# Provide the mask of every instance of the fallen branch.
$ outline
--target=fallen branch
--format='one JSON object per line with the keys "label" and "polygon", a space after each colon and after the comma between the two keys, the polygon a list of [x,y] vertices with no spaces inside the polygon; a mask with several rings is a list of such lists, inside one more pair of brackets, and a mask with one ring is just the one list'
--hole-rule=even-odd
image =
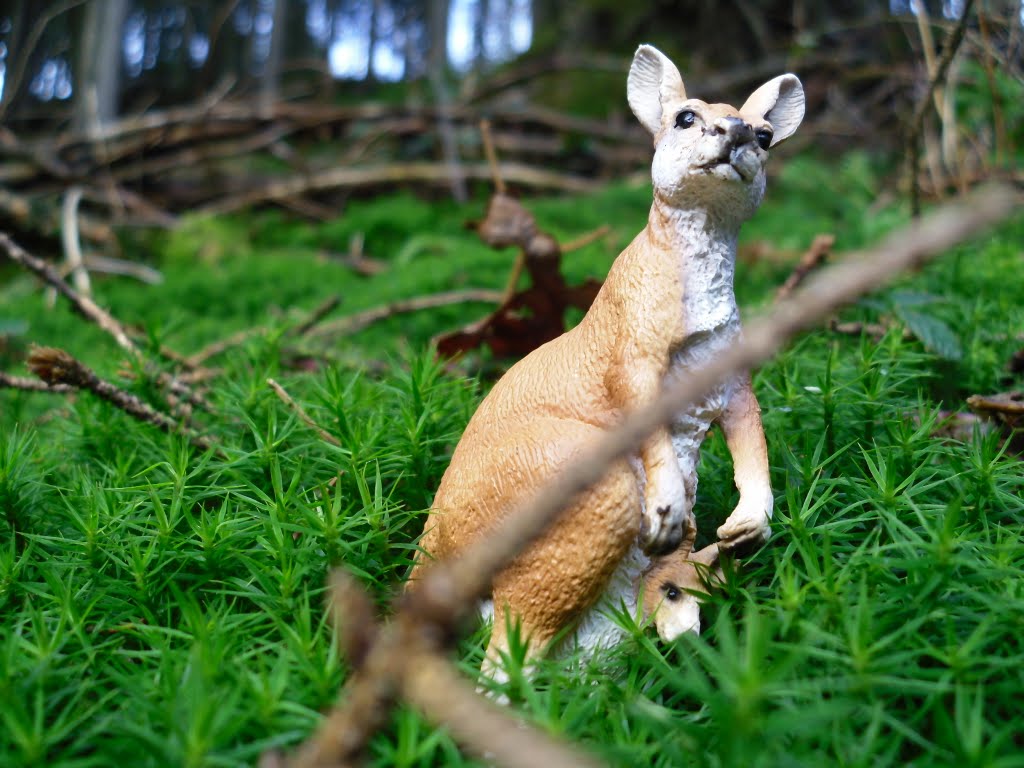
{"label": "fallen branch", "polygon": [[61,276],[55,268],[43,260],[28,253],[14,242],[6,233],[0,232],[0,244],[14,262],[34,273],[70,301],[74,310],[80,315],[92,322],[113,337],[119,346],[130,353],[139,359],[142,355],[123,327],[116,319],[87,296],[81,294],[70,286]]}
{"label": "fallen branch", "polygon": [[410,669],[401,664],[417,647],[436,648],[452,635],[458,621],[488,589],[495,574],[543,532],[575,496],[598,482],[612,462],[634,453],[648,435],[719,382],[771,358],[792,336],[830,316],[836,309],[879,287],[903,271],[916,268],[945,250],[1010,216],[1019,206],[1019,196],[1005,187],[990,187],[975,193],[959,204],[945,206],[928,217],[897,232],[867,254],[852,256],[812,277],[792,297],[776,304],[766,316],[748,325],[740,341],[708,365],[668,385],[666,391],[653,402],[628,415],[533,498],[509,513],[493,531],[467,548],[462,557],[427,567],[415,593],[400,596],[392,623],[381,631],[363,666],[349,679],[336,707],[297,754],[293,766],[329,765],[356,759],[383,718],[380,714],[403,687],[408,695]]}
{"label": "fallen branch", "polygon": [[324,441],[332,445],[340,447],[341,443],[337,438],[320,426],[287,392],[281,385],[272,378],[268,378],[266,382],[282,402],[298,416],[300,420],[313,429],[320,437]]}
{"label": "fallen branch", "polygon": [[91,283],[88,272],[84,266],[79,235],[78,218],[78,209],[83,193],[82,187],[76,185],[68,190],[65,194],[62,206],[62,236],[66,265],[73,282],[76,291],[82,296],[91,298]]}
{"label": "fallen branch", "polygon": [[810,246],[800,259],[793,271],[783,284],[777,290],[775,300],[780,301],[787,298],[798,286],[802,284],[809,274],[820,266],[829,256],[835,241],[835,236],[831,234],[820,234],[815,237]]}
{"label": "fallen branch", "polygon": [[[278,180],[235,196],[226,197],[199,207],[195,212],[201,215],[228,213],[256,205],[329,189],[371,187],[384,184],[424,183],[446,185],[450,183],[450,170],[447,165],[434,163],[406,163],[363,168],[345,167]],[[574,193],[593,192],[598,186],[597,182],[581,177],[515,163],[507,163],[500,166],[501,176],[508,182],[530,187],[536,187]],[[488,180],[491,176],[491,169],[485,164],[461,165],[463,178],[475,180]]]}
{"label": "fallen branch", "polygon": [[[248,341],[271,332],[272,328],[268,326],[258,326],[244,329],[212,343],[184,359],[184,366],[193,369],[202,367],[208,360]],[[340,296],[332,296],[309,313],[305,319],[292,329],[285,331],[285,335],[301,337],[310,333],[341,301]]]}
{"label": "fallen branch", "polygon": [[484,289],[468,289],[440,293],[400,300],[376,307],[323,324],[309,332],[308,336],[320,336],[353,333],[381,320],[397,315],[457,304],[474,302],[481,303],[497,303],[501,298],[501,292]]}
{"label": "fallen branch", "polygon": [[0,388],[5,388],[33,392],[38,392],[58,394],[68,394],[77,391],[76,387],[66,384],[48,384],[44,381],[11,375],[4,372],[0,372]]}
{"label": "fallen branch", "polygon": [[11,260],[34,273],[67,299],[79,315],[92,322],[113,337],[117,344],[142,365],[145,372],[170,391],[174,396],[195,406],[209,410],[209,404],[189,388],[166,373],[154,370],[152,366],[144,357],[123,326],[110,314],[89,297],[82,295],[70,286],[53,266],[25,251],[4,232],[0,232],[0,247],[4,248]]}
{"label": "fallen branch", "polygon": [[49,347],[33,347],[27,360],[29,369],[50,387],[63,385],[76,389],[86,389],[139,421],[153,425],[166,432],[185,435],[196,448],[205,451],[213,447],[209,439],[191,433],[166,414],[158,411],[134,395],[99,377],[89,368],[63,350]]}
{"label": "fallen branch", "polygon": [[588,233],[586,233],[566,243],[559,245],[562,255],[580,249],[603,238],[611,232],[611,227],[608,225],[603,225]]}

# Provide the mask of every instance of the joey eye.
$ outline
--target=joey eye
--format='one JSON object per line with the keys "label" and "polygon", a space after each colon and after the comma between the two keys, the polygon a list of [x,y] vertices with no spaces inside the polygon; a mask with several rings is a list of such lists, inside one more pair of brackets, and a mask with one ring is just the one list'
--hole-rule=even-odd
{"label": "joey eye", "polygon": [[677,114],[675,125],[676,128],[689,128],[694,124],[696,117],[695,113],[691,110],[684,110]]}
{"label": "joey eye", "polygon": [[666,599],[673,602],[677,601],[681,596],[681,590],[674,584],[668,582],[663,585],[662,589],[665,593]]}
{"label": "joey eye", "polygon": [[762,128],[757,131],[755,135],[759,146],[764,150],[768,150],[773,137],[773,131],[768,128]]}

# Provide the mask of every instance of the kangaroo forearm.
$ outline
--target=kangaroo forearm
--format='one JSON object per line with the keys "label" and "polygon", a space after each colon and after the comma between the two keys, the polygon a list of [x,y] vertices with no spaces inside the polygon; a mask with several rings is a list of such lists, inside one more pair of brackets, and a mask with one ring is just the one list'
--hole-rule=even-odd
{"label": "kangaroo forearm", "polygon": [[733,460],[735,482],[740,494],[770,488],[769,468],[766,442],[763,430],[760,407],[752,389],[749,377],[745,377],[738,385],[720,421]]}

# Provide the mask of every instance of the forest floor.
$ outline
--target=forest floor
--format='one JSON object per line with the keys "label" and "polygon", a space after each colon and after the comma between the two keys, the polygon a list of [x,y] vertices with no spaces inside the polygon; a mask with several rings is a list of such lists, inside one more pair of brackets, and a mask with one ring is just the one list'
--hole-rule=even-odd
{"label": "forest floor", "polygon": [[[153,263],[166,277],[157,287],[109,277],[95,283],[96,299],[124,322],[144,329],[143,348],[170,347],[185,355],[250,326],[268,329],[209,362],[221,369],[208,394],[213,410],[196,414],[198,428],[222,449],[204,453],[84,393],[71,397],[0,390],[0,763],[6,766],[247,765],[270,746],[292,746],[310,734],[346,677],[322,604],[329,566],[344,563],[384,605],[406,574],[425,513],[454,444],[491,378],[476,378],[477,358],[449,370],[432,360],[429,338],[486,314],[487,304],[458,305],[392,317],[352,333],[289,335],[298,315],[337,295],[342,301],[329,320],[402,299],[458,289],[502,289],[514,255],[484,247],[462,221],[482,216],[483,197],[466,206],[393,195],[351,204],[334,222],[304,225],[272,212],[186,221],[177,231],[135,242],[129,255]],[[1021,279],[1024,215],[840,314],[841,321],[883,325],[880,337],[810,331],[755,373],[777,498],[773,536],[705,607],[705,632],[667,646],[634,625],[628,642],[595,666],[547,661],[530,680],[513,667],[506,694],[525,717],[620,766],[1024,765],[1024,537],[1024,472],[995,432],[951,440],[937,434],[942,411],[966,411],[965,397],[1022,387],[1005,365],[1024,345],[1024,283]],[[817,233],[833,233],[839,253],[863,247],[908,218],[906,204],[884,192],[881,172],[865,155],[851,154],[834,163],[793,159],[771,180],[767,201],[743,234],[736,292],[746,316],[758,314]],[[123,377],[124,355],[106,335],[74,315],[62,301],[49,310],[34,278],[11,271],[0,288],[2,370],[21,375],[28,342],[61,347],[146,399],[151,386]],[[618,185],[592,196],[527,200],[541,227],[566,241],[606,223],[612,233],[563,259],[571,283],[599,276],[646,221],[650,188]],[[372,763],[381,766],[476,764],[418,714],[402,707],[372,744]],[[701,531],[713,531],[737,501],[724,439],[713,433],[703,449],[697,510]],[[283,404],[265,382],[275,377],[341,445],[330,445]],[[470,676],[479,663],[488,630],[479,627],[459,645],[458,661]],[[383,270],[359,275],[341,257],[355,237]]]}

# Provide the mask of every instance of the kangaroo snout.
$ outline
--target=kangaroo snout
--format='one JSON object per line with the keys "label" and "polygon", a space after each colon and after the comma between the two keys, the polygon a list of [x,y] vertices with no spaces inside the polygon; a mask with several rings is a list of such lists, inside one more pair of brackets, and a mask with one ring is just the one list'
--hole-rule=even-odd
{"label": "kangaroo snout", "polygon": [[723,136],[733,146],[754,142],[754,132],[752,126],[741,118],[733,116],[718,117],[712,124],[711,131],[715,135]]}

